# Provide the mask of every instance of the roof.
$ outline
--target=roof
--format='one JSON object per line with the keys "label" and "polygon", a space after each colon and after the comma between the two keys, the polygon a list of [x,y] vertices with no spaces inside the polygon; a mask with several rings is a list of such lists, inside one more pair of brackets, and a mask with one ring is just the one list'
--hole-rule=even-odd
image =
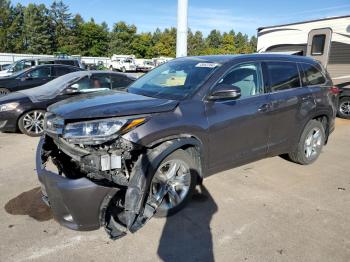
{"label": "roof", "polygon": [[311,62],[315,60],[311,58],[304,56],[298,56],[289,54],[273,53],[252,53],[254,54],[250,54],[228,55],[215,55],[205,56],[185,57],[181,59],[199,59],[211,62],[223,64],[237,60],[247,60],[251,59],[264,60],[272,59],[281,60],[286,60],[304,62]]}
{"label": "roof", "polygon": [[290,23],[286,24],[282,24],[278,25],[270,26],[261,27],[257,28],[257,30],[258,32],[264,29],[279,27],[285,26],[296,25],[300,24],[316,22],[321,21],[332,20],[344,18],[350,18],[350,15],[345,15],[343,16],[329,17],[325,18],[310,20],[298,22]]}

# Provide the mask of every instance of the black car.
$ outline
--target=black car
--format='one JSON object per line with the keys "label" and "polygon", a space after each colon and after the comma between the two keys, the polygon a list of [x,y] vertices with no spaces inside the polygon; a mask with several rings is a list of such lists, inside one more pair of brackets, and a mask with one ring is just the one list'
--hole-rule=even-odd
{"label": "black car", "polygon": [[[107,71],[80,71],[64,75],[44,85],[34,88],[20,91],[12,93],[0,98],[0,131],[14,132],[18,129],[23,133],[30,136],[39,136],[43,134],[43,122],[45,112],[48,106],[56,102],[73,96],[79,94],[91,92],[112,90],[122,90],[136,79],[124,74]],[[61,67],[53,67],[57,69]]]}
{"label": "black car", "polygon": [[[173,60],[153,70],[130,85],[127,92],[90,94],[61,101],[49,107],[45,122],[45,135],[41,138],[37,153],[37,171],[45,201],[51,206],[55,219],[63,225],[76,230],[97,230],[102,224],[113,239],[122,236],[128,231],[134,232],[146,223],[153,215],[164,216],[171,215],[183,208],[190,199],[196,185],[205,177],[233,167],[267,157],[287,154],[292,161],[304,165],[311,164],[317,159],[334,128],[337,96],[332,82],[324,68],[316,61],[306,57],[260,54],[253,55],[188,57]],[[45,164],[50,158],[59,170],[58,174],[45,168]]]}
{"label": "black car", "polygon": [[341,87],[340,90],[339,100],[338,107],[338,116],[342,118],[349,119],[350,119],[350,88],[348,87]]}
{"label": "black car", "polygon": [[83,69],[74,66],[50,64],[41,65],[32,67],[15,73],[10,76],[0,78],[0,97],[9,93],[17,91],[31,88],[39,86],[44,84],[58,77],[69,73],[78,71],[82,71]]}

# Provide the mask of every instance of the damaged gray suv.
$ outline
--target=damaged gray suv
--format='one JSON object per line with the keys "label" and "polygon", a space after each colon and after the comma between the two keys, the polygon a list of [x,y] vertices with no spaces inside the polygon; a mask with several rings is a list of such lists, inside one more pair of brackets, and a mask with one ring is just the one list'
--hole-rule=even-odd
{"label": "damaged gray suv", "polygon": [[[84,95],[59,102],[50,107],[45,117],[45,135],[41,138],[37,152],[37,173],[42,186],[43,199],[51,207],[55,219],[64,226],[77,230],[93,230],[103,225],[112,239],[140,229],[153,215],[160,216],[171,215],[183,208],[190,199],[196,185],[209,175],[263,158],[286,154],[293,161],[300,164],[310,164],[316,160],[334,127],[337,94],[327,73],[319,63],[308,58],[289,56],[261,54],[255,55],[189,57],[177,59],[160,66],[130,85],[127,92],[114,91]],[[55,168],[45,167],[50,160]]]}

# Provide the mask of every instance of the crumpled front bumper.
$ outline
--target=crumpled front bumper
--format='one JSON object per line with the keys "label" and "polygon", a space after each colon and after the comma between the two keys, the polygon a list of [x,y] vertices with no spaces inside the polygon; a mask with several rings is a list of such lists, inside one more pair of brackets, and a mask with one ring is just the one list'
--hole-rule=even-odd
{"label": "crumpled front bumper", "polygon": [[98,229],[101,225],[103,220],[101,217],[110,199],[116,194],[119,189],[111,187],[104,187],[93,182],[86,178],[73,179],[69,179],[48,170],[46,168],[42,158],[42,147],[44,143],[44,138],[41,139],[38,146],[36,157],[36,167],[39,180],[42,186],[43,197],[51,208],[55,219],[61,224],[73,230],[93,230]]}

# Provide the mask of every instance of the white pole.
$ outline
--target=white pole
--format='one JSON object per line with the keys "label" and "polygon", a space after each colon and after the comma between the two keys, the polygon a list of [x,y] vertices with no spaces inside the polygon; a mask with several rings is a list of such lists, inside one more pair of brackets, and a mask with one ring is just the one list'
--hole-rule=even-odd
{"label": "white pole", "polygon": [[178,0],[177,29],[177,37],[176,52],[176,56],[179,57],[187,56],[187,44],[188,24],[188,0]]}

